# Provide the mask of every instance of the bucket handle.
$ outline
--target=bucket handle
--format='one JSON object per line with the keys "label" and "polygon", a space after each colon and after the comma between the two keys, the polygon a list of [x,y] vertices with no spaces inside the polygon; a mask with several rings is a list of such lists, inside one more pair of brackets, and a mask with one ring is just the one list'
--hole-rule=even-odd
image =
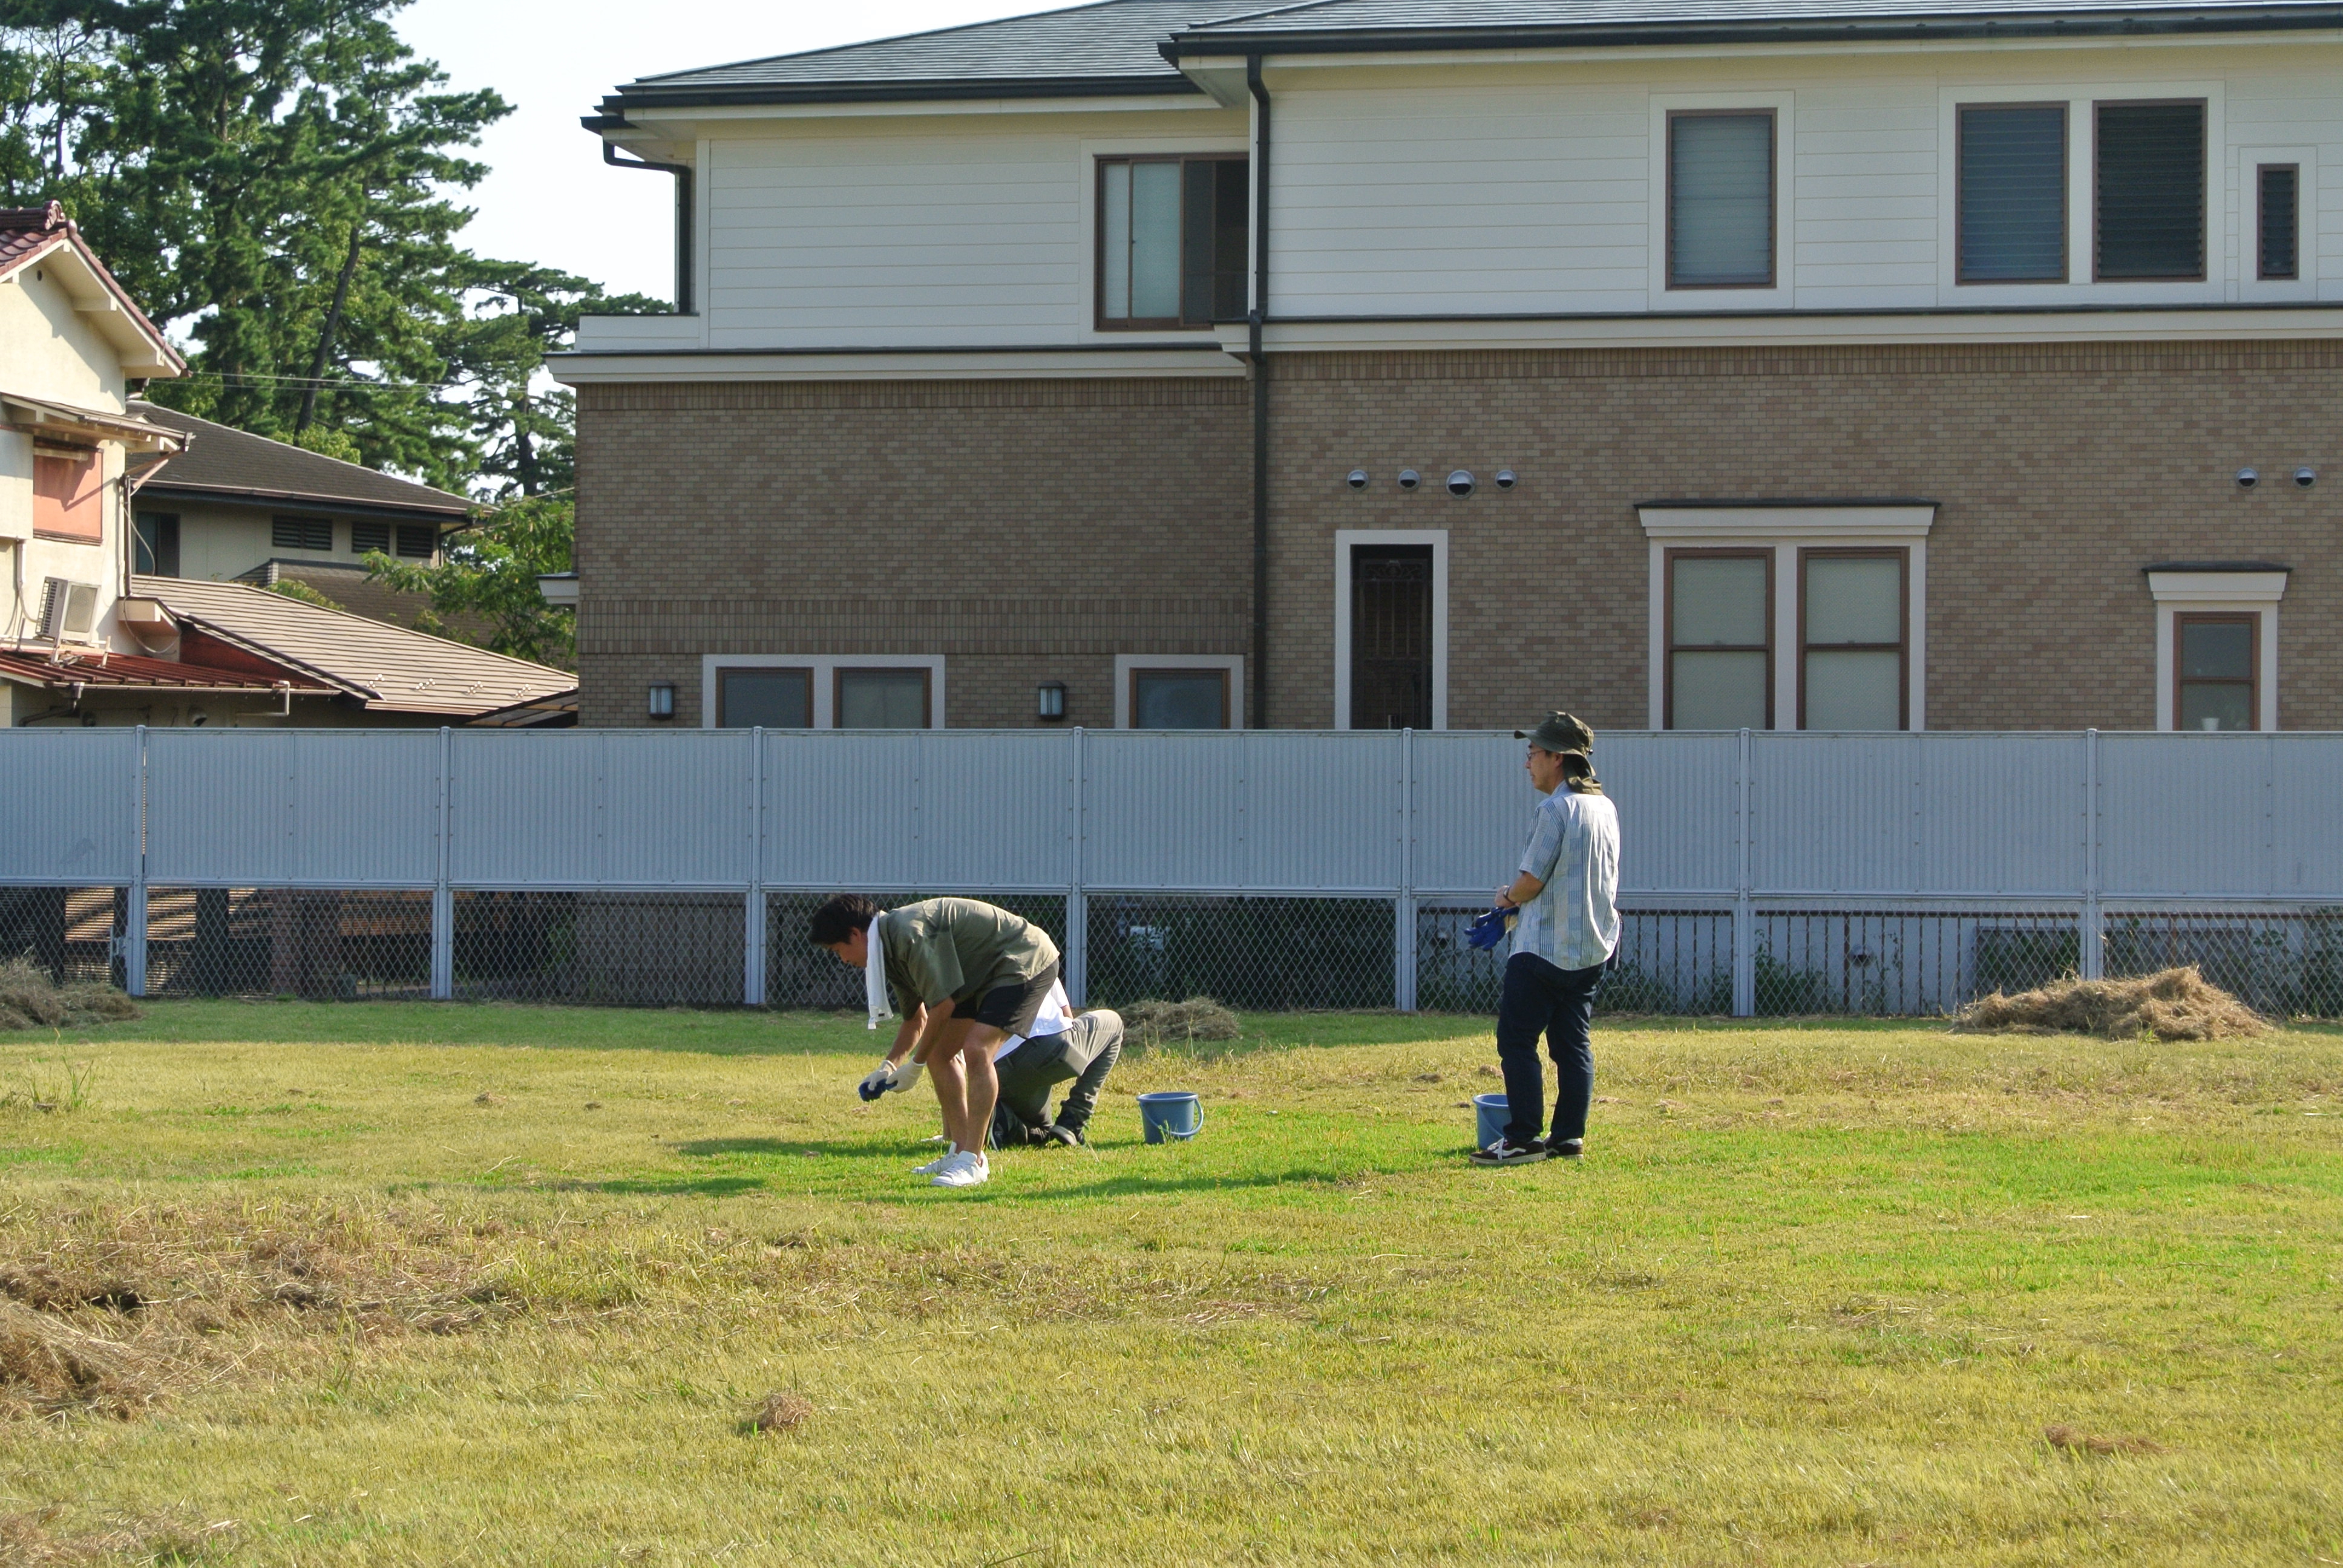
{"label": "bucket handle", "polygon": [[1169,1136],[1180,1141],[1188,1141],[1200,1134],[1203,1128],[1205,1115],[1200,1095],[1196,1100],[1198,1114],[1196,1125],[1192,1129],[1183,1132],[1167,1126],[1163,1129]]}

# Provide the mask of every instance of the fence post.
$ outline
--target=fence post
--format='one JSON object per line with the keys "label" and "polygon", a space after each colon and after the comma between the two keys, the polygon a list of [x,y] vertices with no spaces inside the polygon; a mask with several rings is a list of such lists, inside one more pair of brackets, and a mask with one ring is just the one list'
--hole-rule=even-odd
{"label": "fence post", "polygon": [[147,727],[141,725],[136,728],[136,764],[135,777],[136,801],[137,841],[133,879],[127,892],[122,954],[125,991],[134,998],[146,995],[147,934],[148,924],[146,860]]}
{"label": "fence post", "polygon": [[1397,1011],[1417,1011],[1417,916],[1413,858],[1414,785],[1413,756],[1415,733],[1412,728],[1401,730],[1401,755],[1399,827],[1399,883],[1395,903],[1395,946],[1394,1001]]}
{"label": "fence post", "polygon": [[1066,940],[1062,977],[1071,1003],[1078,1008],[1085,1005],[1087,991],[1086,804],[1087,799],[1087,730],[1077,725],[1071,734],[1071,872],[1066,906]]}
{"label": "fence post", "polygon": [[744,953],[743,1003],[749,1008],[765,1006],[768,961],[768,910],[762,878],[763,781],[763,727],[753,727],[751,732],[749,869],[744,915]]}
{"label": "fence post", "polygon": [[2085,730],[2084,893],[2078,940],[2078,973],[2082,979],[2096,980],[2104,978],[2104,918],[2100,901],[2098,745],[2099,732],[2094,728]]}
{"label": "fence post", "polygon": [[1750,820],[1752,786],[1753,740],[1750,729],[1740,730],[1738,749],[1736,824],[1737,873],[1733,924],[1732,1013],[1736,1017],[1750,1017],[1755,1014],[1755,929]]}
{"label": "fence post", "polygon": [[452,893],[448,884],[452,818],[452,743],[450,728],[442,727],[439,731],[439,780],[437,849],[431,910],[429,994],[433,1000],[449,1000],[453,995],[454,920]]}

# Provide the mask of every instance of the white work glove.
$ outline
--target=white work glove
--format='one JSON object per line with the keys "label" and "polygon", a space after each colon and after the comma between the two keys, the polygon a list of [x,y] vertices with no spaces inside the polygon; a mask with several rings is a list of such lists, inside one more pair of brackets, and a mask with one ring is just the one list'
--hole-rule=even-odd
{"label": "white work glove", "polygon": [[921,1070],[921,1065],[915,1060],[900,1064],[889,1060],[882,1062],[860,1082],[857,1091],[861,1100],[867,1102],[875,1101],[886,1093],[904,1091],[915,1083]]}

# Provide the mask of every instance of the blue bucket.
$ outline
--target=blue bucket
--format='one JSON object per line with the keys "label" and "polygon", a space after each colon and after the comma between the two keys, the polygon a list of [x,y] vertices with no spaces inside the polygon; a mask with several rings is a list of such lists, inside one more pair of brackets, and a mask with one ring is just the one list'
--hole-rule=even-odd
{"label": "blue bucket", "polygon": [[1141,1116],[1145,1141],[1151,1144],[1163,1143],[1167,1138],[1182,1141],[1192,1139],[1201,1130],[1203,1118],[1199,1095],[1187,1091],[1162,1091],[1140,1094],[1137,1098]]}
{"label": "blue bucket", "polygon": [[1512,1120],[1507,1097],[1502,1093],[1485,1093],[1475,1096],[1473,1103],[1477,1117],[1477,1132],[1475,1147],[1485,1149],[1500,1138]]}

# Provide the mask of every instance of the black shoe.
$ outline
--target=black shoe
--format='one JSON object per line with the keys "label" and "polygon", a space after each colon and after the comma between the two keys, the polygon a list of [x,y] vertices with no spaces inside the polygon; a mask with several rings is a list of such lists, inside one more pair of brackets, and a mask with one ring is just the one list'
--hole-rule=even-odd
{"label": "black shoe", "polygon": [[1469,1157],[1473,1163],[1486,1166],[1497,1166],[1536,1161],[1547,1157],[1544,1151],[1534,1143],[1529,1146],[1514,1145],[1502,1136],[1498,1140],[1484,1148],[1473,1150]]}
{"label": "black shoe", "polygon": [[1054,1123],[1041,1130],[1041,1136],[1049,1141],[1070,1148],[1081,1147],[1087,1142],[1082,1131],[1080,1127],[1070,1127],[1061,1123]]}
{"label": "black shoe", "polygon": [[1578,1160],[1583,1158],[1583,1140],[1548,1141],[1544,1147],[1544,1157],[1550,1160]]}

